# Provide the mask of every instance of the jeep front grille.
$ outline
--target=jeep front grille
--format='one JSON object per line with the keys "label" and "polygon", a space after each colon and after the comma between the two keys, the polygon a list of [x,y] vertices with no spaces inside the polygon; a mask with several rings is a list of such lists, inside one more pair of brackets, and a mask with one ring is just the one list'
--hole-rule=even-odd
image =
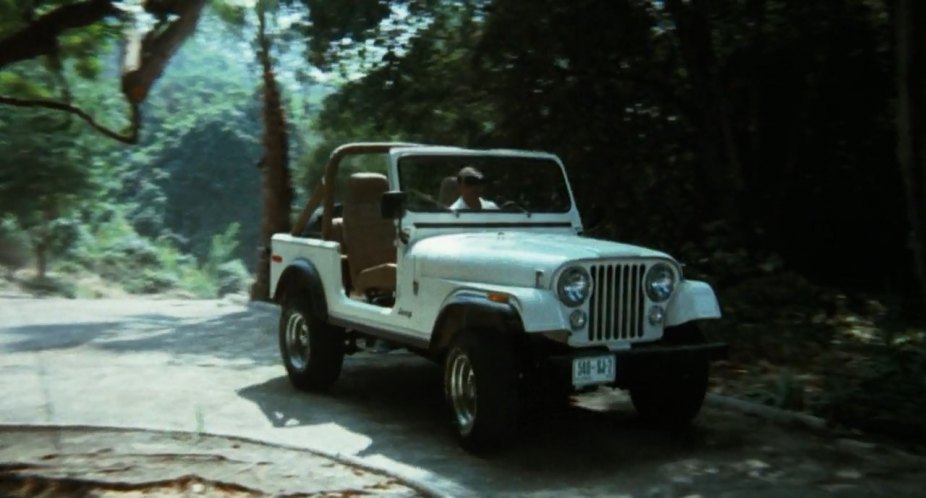
{"label": "jeep front grille", "polygon": [[643,333],[644,298],[642,282],[646,268],[644,264],[609,264],[593,265],[589,268],[594,287],[590,300],[588,335],[589,341],[605,341],[619,339],[629,339],[642,337]]}

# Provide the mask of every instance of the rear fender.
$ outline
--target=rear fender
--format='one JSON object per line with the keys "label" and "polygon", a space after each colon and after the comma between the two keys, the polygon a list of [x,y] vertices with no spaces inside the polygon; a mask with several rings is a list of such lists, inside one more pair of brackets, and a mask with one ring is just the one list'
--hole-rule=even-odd
{"label": "rear fender", "polygon": [[304,258],[297,258],[284,271],[275,290],[273,298],[275,302],[281,303],[285,293],[298,290],[307,293],[309,298],[308,311],[315,317],[327,322],[328,316],[327,303],[321,278],[316,266],[310,261]]}

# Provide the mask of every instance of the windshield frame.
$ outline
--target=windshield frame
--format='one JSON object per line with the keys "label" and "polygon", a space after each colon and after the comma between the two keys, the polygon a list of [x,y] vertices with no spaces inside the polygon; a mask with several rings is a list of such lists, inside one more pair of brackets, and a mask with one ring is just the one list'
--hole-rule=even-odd
{"label": "windshield frame", "polygon": [[441,155],[461,157],[491,156],[500,157],[515,157],[551,160],[559,167],[565,187],[565,193],[568,197],[569,207],[567,211],[559,212],[530,212],[518,210],[466,210],[406,211],[402,221],[405,226],[413,226],[417,228],[495,228],[500,229],[524,227],[530,228],[568,229],[573,233],[581,233],[582,225],[566,170],[562,162],[556,155],[547,152],[502,149],[488,149],[484,150],[442,146],[416,146],[414,147],[400,147],[389,151],[389,170],[388,174],[390,185],[393,190],[404,190],[399,178],[398,165],[400,158],[411,156],[436,156]]}
{"label": "windshield frame", "polygon": [[[413,210],[409,207],[410,212],[417,214],[429,214],[451,212],[461,214],[473,213],[491,215],[496,215],[513,212],[530,216],[537,214],[567,214],[575,209],[574,199],[565,169],[559,158],[552,154],[540,152],[509,150],[476,150],[451,147],[417,147],[413,148],[404,148],[390,152],[390,172],[393,188],[398,190],[407,191],[411,187],[403,184],[399,164],[404,158],[415,157],[433,158],[444,156],[454,159],[460,159],[463,164],[467,163],[466,158],[489,160],[496,159],[523,159],[533,161],[542,161],[548,164],[536,166],[549,168],[550,162],[559,168],[559,178],[562,183],[565,205],[562,209],[545,211],[532,211],[529,206],[525,209],[506,209],[502,207],[494,209],[442,209],[442,205],[434,209]],[[427,197],[432,197],[426,192],[422,192]]]}

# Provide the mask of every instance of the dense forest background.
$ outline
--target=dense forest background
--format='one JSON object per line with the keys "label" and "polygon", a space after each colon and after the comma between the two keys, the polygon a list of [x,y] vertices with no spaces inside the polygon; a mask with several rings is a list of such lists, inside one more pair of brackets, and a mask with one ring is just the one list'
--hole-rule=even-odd
{"label": "dense forest background", "polygon": [[[111,128],[130,127],[139,133],[131,146],[112,139],[72,113],[42,106],[0,105],[0,260],[12,281],[37,291],[83,296],[106,295],[114,286],[132,293],[171,292],[206,297],[245,290],[260,267],[258,254],[269,232],[285,231],[334,147],[347,141],[396,140],[469,146],[539,149],[556,153],[566,162],[579,207],[595,236],[662,248],[685,262],[688,276],[709,280],[719,291],[726,318],[709,331],[733,343],[735,353],[716,388],[778,406],[809,411],[852,425],[926,436],[926,347],[923,342],[922,223],[926,223],[923,138],[924,44],[922,7],[914,0],[623,0],[566,2],[547,0],[366,0],[214,1],[205,6],[195,28],[143,96],[125,89],[126,25],[158,35],[176,18],[154,9],[176,7],[172,1],[124,2],[128,7],[87,25],[62,30],[54,49],[15,59],[15,37],[57,8],[108,1],[0,1],[0,96],[23,100],[55,100],[77,105]],[[147,11],[149,26],[139,29],[139,10]]]}

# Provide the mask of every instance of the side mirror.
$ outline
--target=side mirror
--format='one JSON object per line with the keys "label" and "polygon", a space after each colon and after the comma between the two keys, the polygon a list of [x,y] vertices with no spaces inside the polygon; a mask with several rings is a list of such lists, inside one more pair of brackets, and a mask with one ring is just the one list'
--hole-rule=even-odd
{"label": "side mirror", "polygon": [[390,219],[400,219],[404,216],[405,208],[406,193],[401,191],[389,191],[384,193],[383,194],[381,200],[381,214],[383,218]]}

